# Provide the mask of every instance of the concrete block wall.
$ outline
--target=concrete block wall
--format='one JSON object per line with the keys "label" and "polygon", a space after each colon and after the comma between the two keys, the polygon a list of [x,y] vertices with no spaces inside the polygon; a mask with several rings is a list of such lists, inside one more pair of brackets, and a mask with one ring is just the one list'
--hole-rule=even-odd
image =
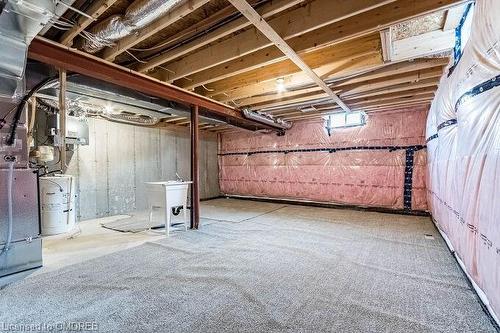
{"label": "concrete block wall", "polygon": [[[176,179],[176,172],[185,180],[190,180],[190,142],[189,133],[168,131],[164,129],[141,127],[115,123],[98,119],[89,119],[89,145],[76,147],[68,167],[67,173],[77,177],[77,215],[81,221],[94,218],[128,213],[147,209],[147,199],[145,185],[146,181],[171,180]],[[200,143],[200,194],[202,199],[219,196],[217,153],[217,139],[215,135],[204,135]]]}

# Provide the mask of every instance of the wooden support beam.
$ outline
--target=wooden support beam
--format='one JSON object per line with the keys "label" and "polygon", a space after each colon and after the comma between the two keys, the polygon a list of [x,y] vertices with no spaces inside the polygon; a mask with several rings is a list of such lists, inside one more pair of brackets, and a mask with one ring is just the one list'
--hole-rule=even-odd
{"label": "wooden support beam", "polygon": [[455,35],[453,30],[436,30],[419,35],[407,38],[401,40],[393,41],[392,48],[391,60],[396,61],[412,59],[431,55],[451,50],[454,46],[455,42]]}
{"label": "wooden support beam", "polygon": [[191,134],[191,179],[192,183],[191,200],[191,229],[198,229],[200,220],[200,189],[199,166],[199,130],[198,126],[199,120],[199,111],[198,106],[193,106],[191,109],[191,124],[190,128]]}
{"label": "wooden support beam", "polygon": [[[207,34],[191,42],[161,54],[151,59],[145,64],[140,64],[135,67],[140,72],[145,72],[157,66],[185,55],[211,43],[212,43],[237,31],[246,28],[252,24],[244,18],[238,18]],[[298,4],[304,0],[277,0],[264,5],[258,9],[259,13],[265,18],[276,14]]]}
{"label": "wooden support beam", "polygon": [[190,124],[191,120],[187,119],[188,120],[184,120],[177,122],[173,123],[176,125],[185,125]]}
{"label": "wooden support beam", "polygon": [[196,105],[200,107],[200,112],[205,116],[210,117],[248,129],[253,130],[271,128],[271,126],[259,123],[245,118],[241,111],[205,97],[168,84],[117,65],[103,60],[99,58],[61,45],[40,37],[36,37],[30,44],[28,58],[84,75],[153,96],[180,103],[189,106]]}
{"label": "wooden support beam", "polygon": [[84,30],[94,21],[105,12],[108,8],[114,4],[118,0],[97,0],[99,1],[94,1],[87,11],[87,14],[94,19],[88,18],[90,17],[81,16],[73,27],[64,33],[60,40],[60,43],[66,46],[72,46],[73,40],[80,32]]}
{"label": "wooden support beam", "polygon": [[464,6],[458,6],[451,8],[447,11],[445,21],[443,27],[443,31],[449,30],[453,30],[458,26],[463,15],[465,11],[467,5],[462,5]]}
{"label": "wooden support beam", "polygon": [[[321,12],[322,21],[317,17],[312,17],[306,12],[301,12],[300,17],[296,11],[288,13],[270,21],[271,25],[287,42],[297,53],[306,52],[321,48],[364,35],[375,32],[399,22],[465,2],[465,0],[400,0],[374,8],[366,5],[366,1],[359,0],[351,1],[338,1],[327,0]],[[252,30],[248,30],[233,37],[194,52],[179,60],[169,63],[164,66],[176,74],[165,73],[165,80],[170,81],[193,74],[246,55],[269,46],[271,44],[259,34]],[[316,1],[311,3],[311,6],[320,2]],[[279,19],[279,26],[275,21]],[[359,6],[362,10],[353,6]],[[326,21],[329,25],[323,25]]]}
{"label": "wooden support beam", "polygon": [[106,60],[113,61],[118,55],[137,44],[152,36],[159,31],[178,21],[180,19],[209,2],[209,0],[190,0],[183,3],[158,19],[154,21],[146,27],[135,33],[123,38],[117,42],[115,46],[105,49],[102,57]]}
{"label": "wooden support beam", "polygon": [[162,121],[162,122],[167,123],[178,122],[176,121],[187,119],[184,117],[174,117],[167,119]]}
{"label": "wooden support beam", "polygon": [[380,31],[380,37],[382,45],[382,50],[383,58],[384,62],[390,62],[392,61],[393,51],[393,47],[392,34],[391,27],[390,27]]}

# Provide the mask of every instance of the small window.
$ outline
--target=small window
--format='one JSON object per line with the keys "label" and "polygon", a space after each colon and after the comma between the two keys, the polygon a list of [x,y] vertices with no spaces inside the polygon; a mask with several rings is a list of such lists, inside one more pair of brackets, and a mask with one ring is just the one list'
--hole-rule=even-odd
{"label": "small window", "polygon": [[366,121],[366,116],[364,112],[358,112],[338,113],[332,114],[326,117],[327,123],[326,127],[329,131],[334,128],[344,128],[348,127],[361,126],[365,125]]}

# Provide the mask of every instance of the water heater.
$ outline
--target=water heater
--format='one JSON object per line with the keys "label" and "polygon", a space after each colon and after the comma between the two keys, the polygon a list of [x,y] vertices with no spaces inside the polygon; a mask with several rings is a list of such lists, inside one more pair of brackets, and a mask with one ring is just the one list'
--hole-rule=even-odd
{"label": "water heater", "polygon": [[54,235],[69,232],[75,227],[76,221],[75,196],[76,194],[75,178],[69,175],[56,175],[40,177],[40,197],[41,219],[41,230],[43,236]]}

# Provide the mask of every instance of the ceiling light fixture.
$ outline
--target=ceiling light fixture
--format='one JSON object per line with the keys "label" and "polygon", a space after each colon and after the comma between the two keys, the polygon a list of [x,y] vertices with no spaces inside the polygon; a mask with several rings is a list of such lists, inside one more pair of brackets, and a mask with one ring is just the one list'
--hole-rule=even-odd
{"label": "ceiling light fixture", "polygon": [[280,78],[276,79],[276,87],[278,92],[281,93],[286,91],[285,82],[284,78]]}
{"label": "ceiling light fixture", "polygon": [[113,113],[113,109],[114,110],[111,104],[106,104],[104,109],[104,113],[109,114]]}

